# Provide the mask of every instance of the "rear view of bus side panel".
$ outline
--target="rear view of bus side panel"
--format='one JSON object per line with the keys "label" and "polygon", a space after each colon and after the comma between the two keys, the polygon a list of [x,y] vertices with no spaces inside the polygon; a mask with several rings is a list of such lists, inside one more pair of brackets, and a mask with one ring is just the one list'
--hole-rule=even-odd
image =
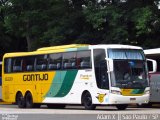
{"label": "rear view of bus side panel", "polygon": [[150,73],[150,87],[151,85],[150,90],[151,94],[150,95],[150,102],[160,102],[160,72],[155,72],[157,73]]}
{"label": "rear view of bus side panel", "polygon": [[[145,51],[144,51],[146,55],[147,59],[148,71],[149,71],[150,87],[150,102],[153,103],[160,103],[160,61],[159,54],[154,52],[151,54],[147,54],[147,50]],[[151,52],[153,51],[151,50],[150,50]],[[148,51],[149,53],[149,50]]]}

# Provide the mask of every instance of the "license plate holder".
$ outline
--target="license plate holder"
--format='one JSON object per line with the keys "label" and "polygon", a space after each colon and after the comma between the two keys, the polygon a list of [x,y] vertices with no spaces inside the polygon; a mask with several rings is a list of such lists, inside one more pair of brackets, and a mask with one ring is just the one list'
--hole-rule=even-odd
{"label": "license plate holder", "polygon": [[136,98],[130,98],[130,101],[136,101]]}

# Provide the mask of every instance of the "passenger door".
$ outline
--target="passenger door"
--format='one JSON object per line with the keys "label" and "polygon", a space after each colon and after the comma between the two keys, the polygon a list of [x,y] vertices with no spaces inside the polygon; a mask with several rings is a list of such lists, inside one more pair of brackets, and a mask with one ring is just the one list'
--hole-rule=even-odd
{"label": "passenger door", "polygon": [[105,89],[109,89],[109,82],[108,75],[107,70],[108,72],[107,68],[107,64],[105,60],[103,61],[102,61],[98,64],[100,65],[99,70],[99,76],[100,74],[99,78],[100,84],[100,88]]}
{"label": "passenger door", "polygon": [[95,75],[98,88],[103,89],[109,89],[109,80],[107,70],[107,64],[105,59],[106,57],[105,53],[105,49],[94,49],[94,61]]}

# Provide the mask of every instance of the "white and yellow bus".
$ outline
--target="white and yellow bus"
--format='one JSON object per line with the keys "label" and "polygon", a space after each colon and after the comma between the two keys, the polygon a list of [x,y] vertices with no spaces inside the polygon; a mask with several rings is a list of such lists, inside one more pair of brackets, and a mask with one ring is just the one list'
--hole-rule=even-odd
{"label": "white and yellow bus", "polygon": [[115,105],[119,110],[123,110],[127,108],[128,104],[137,103],[147,103],[149,99],[149,89],[147,70],[145,57],[142,48],[134,46],[122,45],[93,45],[73,44],[69,45],[41,48],[36,51],[31,52],[9,53],[5,54],[3,58],[3,65],[2,78],[3,82],[2,86],[3,96],[3,101],[8,102],[16,102],[20,108],[27,108],[38,107],[42,104],[45,104],[49,107],[65,107],[66,104],[80,104],[84,105],[85,109],[94,109],[98,105]]}

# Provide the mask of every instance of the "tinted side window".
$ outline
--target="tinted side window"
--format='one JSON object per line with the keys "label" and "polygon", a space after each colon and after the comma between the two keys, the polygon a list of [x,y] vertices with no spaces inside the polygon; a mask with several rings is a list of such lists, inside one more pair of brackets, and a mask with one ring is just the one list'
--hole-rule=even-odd
{"label": "tinted side window", "polygon": [[18,72],[22,71],[22,58],[20,57],[16,57],[18,58],[13,58],[13,68],[12,66],[13,72]]}
{"label": "tinted side window", "polygon": [[63,69],[72,69],[76,68],[77,64],[76,63],[76,52],[66,52],[68,53],[63,53]]}
{"label": "tinted side window", "polygon": [[81,51],[77,52],[77,60],[78,68],[82,69],[87,68],[91,68],[91,51]]}
{"label": "tinted side window", "polygon": [[22,68],[23,71],[34,71],[34,67],[35,57],[33,56],[25,56],[27,57],[23,57]]}
{"label": "tinted side window", "polygon": [[95,67],[99,67],[98,66],[100,62],[105,60],[106,56],[105,54],[105,50],[103,49],[95,49],[94,52],[94,63]]}
{"label": "tinted side window", "polygon": [[62,59],[62,54],[60,53],[56,53],[58,54],[50,54],[49,56],[49,60],[48,69],[51,70],[57,70],[61,69]]}
{"label": "tinted side window", "polygon": [[4,61],[4,72],[7,73],[11,73],[12,71],[12,59],[10,58],[6,58]]}
{"label": "tinted side window", "polygon": [[47,61],[48,63],[47,55],[40,55],[36,56],[36,70],[39,71],[47,70]]}

